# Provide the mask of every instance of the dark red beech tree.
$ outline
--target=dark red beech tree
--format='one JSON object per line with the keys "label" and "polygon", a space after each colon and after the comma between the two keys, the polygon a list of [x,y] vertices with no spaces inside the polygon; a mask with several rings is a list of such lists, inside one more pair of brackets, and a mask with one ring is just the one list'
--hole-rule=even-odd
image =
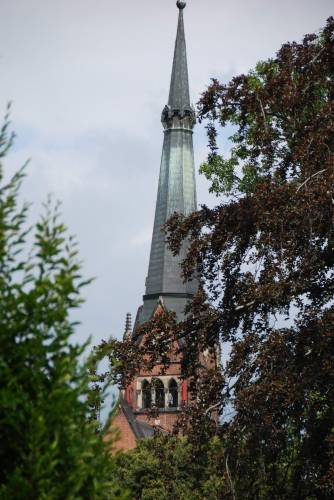
{"label": "dark red beech tree", "polygon": [[[207,161],[200,169],[211,182],[211,190],[219,196],[219,203],[212,211],[206,207],[186,218],[176,215],[168,222],[169,242],[176,253],[185,238],[190,238],[191,246],[183,268],[187,278],[196,270],[202,278],[206,294],[197,297],[191,306],[189,320],[182,326],[190,345],[212,345],[219,331],[221,343],[231,343],[232,352],[223,374],[226,381],[221,400],[223,407],[228,400],[235,412],[233,418],[225,424],[223,433],[234,486],[233,494],[238,498],[332,498],[334,491],[334,312],[333,302],[334,282],[334,235],[333,231],[334,197],[334,18],[329,18],[325,27],[317,34],[307,35],[302,42],[284,44],[274,59],[259,63],[254,71],[234,78],[226,85],[214,80],[199,102],[199,118],[207,121],[209,152]],[[221,155],[217,141],[219,129],[234,125],[231,154],[227,159]]]}
{"label": "dark red beech tree", "polygon": [[[285,43],[273,59],[260,63],[248,74],[235,77],[227,84],[214,80],[201,97],[198,108],[200,120],[206,121],[209,143],[209,156],[201,171],[211,182],[211,191],[217,194],[218,205],[213,209],[205,207],[187,217],[175,213],[165,228],[171,248],[177,254],[184,239],[189,241],[189,251],[183,266],[185,280],[197,272],[203,285],[190,305],[186,321],[177,325],[172,315],[163,316],[142,327],[138,334],[148,333],[147,344],[137,353],[126,343],[117,347],[120,366],[135,369],[136,363],[162,361],[168,362],[168,342],[183,337],[184,376],[193,379],[194,402],[179,423],[190,433],[190,439],[199,446],[214,432],[221,436],[225,456],[223,474],[226,478],[226,490],[221,498],[248,499],[328,499],[334,496],[334,230],[334,18],[329,18],[324,28],[318,33],[305,36],[301,43]],[[196,383],[201,368],[198,355],[208,348],[212,355],[217,351],[217,343],[231,346],[231,353],[220,373],[201,373],[201,384]],[[231,154],[224,158],[220,153],[218,134],[233,125]],[[223,416],[220,428],[213,426],[211,416],[215,410]],[[124,369],[120,379],[132,375]]]}

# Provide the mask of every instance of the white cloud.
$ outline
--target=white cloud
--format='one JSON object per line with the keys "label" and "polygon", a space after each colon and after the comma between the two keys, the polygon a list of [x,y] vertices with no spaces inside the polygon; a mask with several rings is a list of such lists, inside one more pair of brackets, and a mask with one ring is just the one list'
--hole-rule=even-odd
{"label": "white cloud", "polygon": [[[7,163],[12,168],[19,165],[29,156],[32,160],[24,189],[24,197],[34,202],[33,217],[38,215],[41,203],[50,191],[63,201],[64,218],[71,231],[77,234],[87,275],[97,276],[98,280],[87,291],[88,301],[81,313],[83,324],[80,334],[82,338],[93,332],[95,342],[111,333],[122,334],[125,312],[135,312],[141,301],[147,269],[163,135],[160,120],[160,113],[167,99],[177,15],[173,1],[155,0],[128,1],[108,0],[2,0],[0,20],[0,110],[10,98],[14,101],[12,118],[18,137],[15,149]],[[260,59],[270,57],[287,39],[301,39],[303,34],[318,29],[332,12],[332,0],[260,0],[232,2],[217,0],[189,0],[185,15],[191,88],[194,102],[207,85],[211,76],[228,79],[235,73],[246,71]],[[206,139],[203,128],[198,126],[195,135],[196,162],[204,160]],[[202,178],[198,183],[199,202],[216,203],[207,193],[207,182]]]}
{"label": "white cloud", "polygon": [[134,247],[139,247],[143,245],[148,246],[150,243],[152,235],[152,228],[153,227],[149,226],[144,229],[140,231],[132,236],[130,236],[129,244]]}

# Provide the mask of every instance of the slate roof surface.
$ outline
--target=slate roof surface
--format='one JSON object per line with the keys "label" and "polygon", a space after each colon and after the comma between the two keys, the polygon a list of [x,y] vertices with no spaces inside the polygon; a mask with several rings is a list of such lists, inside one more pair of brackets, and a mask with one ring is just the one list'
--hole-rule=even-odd
{"label": "slate roof surface", "polygon": [[135,417],[132,409],[126,400],[122,397],[120,404],[124,414],[128,421],[132,430],[133,430],[136,439],[145,438],[152,438],[155,432],[154,427],[144,422],[138,421]]}

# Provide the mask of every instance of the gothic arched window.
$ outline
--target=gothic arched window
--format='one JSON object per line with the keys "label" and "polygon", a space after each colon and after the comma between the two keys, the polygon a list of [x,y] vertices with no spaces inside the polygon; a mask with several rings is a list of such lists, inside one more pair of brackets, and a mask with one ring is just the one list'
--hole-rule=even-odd
{"label": "gothic arched window", "polygon": [[171,407],[178,407],[178,386],[177,382],[173,379],[171,379],[169,383],[169,387],[168,406]]}
{"label": "gothic arched window", "polygon": [[151,406],[152,399],[151,394],[151,387],[150,383],[146,380],[145,379],[142,383],[142,407],[145,409],[150,408]]}
{"label": "gothic arched window", "polygon": [[157,408],[164,408],[165,406],[165,392],[163,383],[160,379],[156,379],[154,382],[155,392],[155,404]]}

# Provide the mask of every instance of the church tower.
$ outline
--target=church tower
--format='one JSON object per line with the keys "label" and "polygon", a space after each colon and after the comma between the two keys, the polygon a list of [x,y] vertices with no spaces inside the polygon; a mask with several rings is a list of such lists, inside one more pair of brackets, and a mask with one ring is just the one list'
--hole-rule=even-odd
{"label": "church tower", "polygon": [[[174,212],[189,214],[196,210],[196,193],[193,142],[193,130],[196,120],[195,113],[190,100],[186,47],[183,12],[187,2],[177,0],[177,6],[179,10],[178,23],[168,101],[162,112],[162,122],[164,136],[154,223],[145,293],[143,297],[143,305],[139,307],[133,331],[135,334],[136,326],[149,320],[162,309],[175,312],[178,320],[183,320],[186,303],[195,295],[198,286],[196,278],[184,284],[180,265],[185,256],[186,246],[182,248],[179,255],[174,256],[167,246],[165,234],[160,229]],[[160,373],[160,366],[155,366],[151,372],[140,371],[121,397],[117,414],[112,426],[121,429],[121,438],[116,447],[127,449],[134,447],[137,439],[154,435],[154,426],[160,427],[162,431],[170,432],[177,418],[182,403],[188,401],[187,382],[181,380],[181,356],[172,358],[170,365],[162,377]],[[147,411],[153,404],[159,411],[159,418],[154,422],[147,420]],[[127,316],[125,336],[131,335],[130,328],[131,321]],[[140,346],[141,339],[132,339]],[[154,377],[154,388],[151,382]]]}

